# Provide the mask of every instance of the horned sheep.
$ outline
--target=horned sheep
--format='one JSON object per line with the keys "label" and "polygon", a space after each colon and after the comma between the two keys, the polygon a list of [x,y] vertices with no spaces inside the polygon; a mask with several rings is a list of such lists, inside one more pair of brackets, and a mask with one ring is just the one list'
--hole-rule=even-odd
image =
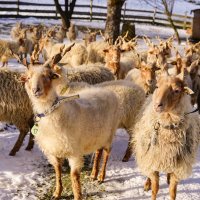
{"label": "horned sheep", "polygon": [[[77,42],[71,51],[66,53],[66,54],[60,62],[60,63],[67,64],[72,67],[75,67],[83,64],[86,63],[87,57],[88,57],[88,53],[85,46],[81,44],[78,43]],[[63,43],[55,43],[52,39],[47,36],[46,36],[42,38],[41,37],[40,46],[40,51],[42,51],[43,56],[45,60],[52,57],[53,56],[57,53],[59,53],[60,49],[63,45]]]}
{"label": "horned sheep", "polygon": [[176,196],[177,185],[179,181],[188,177],[191,173],[193,165],[195,161],[199,143],[199,136],[200,128],[199,117],[197,113],[190,113],[194,110],[191,104],[191,99],[189,95],[193,92],[185,85],[184,78],[184,73],[182,73],[177,76],[170,76],[166,75],[159,78],[157,86],[158,87],[153,94],[154,95],[149,97],[138,115],[137,122],[133,130],[135,133],[133,141],[137,163],[141,172],[149,178],[145,184],[145,190],[152,189],[152,200],[155,200],[159,187],[159,172],[164,172],[168,174],[169,190],[171,200],[175,200]]}
{"label": "horned sheep", "polygon": [[145,90],[146,95],[151,94],[152,94],[156,86],[156,67],[154,66],[148,65],[143,61],[139,64],[138,68],[133,68],[135,69],[130,70],[125,78],[125,80],[130,81],[138,85],[143,88],[144,92]]}
{"label": "horned sheep", "polygon": [[[68,158],[71,169],[71,173],[72,187],[75,200],[81,200],[82,198],[80,179],[80,172],[83,161],[83,155],[91,153],[97,150],[103,149],[105,154],[102,168],[102,172],[100,176],[100,180],[104,180],[105,174],[106,164],[109,156],[112,140],[118,124],[119,118],[118,116],[119,110],[118,100],[116,96],[112,91],[101,88],[87,89],[79,92],[79,97],[80,98],[63,103],[48,115],[41,118],[38,123],[37,134],[35,135],[35,139],[39,146],[47,157],[50,163],[54,166],[56,175],[56,188],[54,194],[53,193],[54,198],[60,198],[62,190],[61,171],[62,161],[66,158]],[[53,80],[59,77],[58,75],[54,73],[48,68],[32,67],[30,66],[25,76],[26,81],[25,86],[28,94],[32,102],[35,112],[39,114],[43,113],[47,110],[51,109],[53,105],[59,98],[52,84]]]}

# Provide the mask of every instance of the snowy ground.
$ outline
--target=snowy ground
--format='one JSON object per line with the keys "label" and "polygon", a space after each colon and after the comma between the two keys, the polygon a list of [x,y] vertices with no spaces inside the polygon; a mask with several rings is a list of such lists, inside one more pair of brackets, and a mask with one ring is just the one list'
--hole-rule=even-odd
{"label": "snowy ground", "polygon": [[[51,189],[53,182],[52,178],[54,174],[52,169],[43,155],[36,145],[32,151],[28,152],[24,150],[27,143],[27,138],[22,147],[15,157],[8,156],[9,152],[13,146],[18,136],[18,131],[12,127],[5,128],[5,124],[0,124],[0,200],[23,200],[50,199],[49,197],[43,198],[41,197]],[[117,133],[113,143],[113,147],[107,169],[107,175],[104,184],[100,185],[96,182],[90,182],[86,174],[85,179],[85,186],[83,189],[84,197],[89,200],[94,199],[115,200],[113,199],[122,200],[132,200],[130,199],[139,200],[150,199],[151,192],[143,192],[143,186],[145,179],[140,173],[133,158],[127,163],[121,162],[123,156],[126,148],[128,138],[125,132],[120,129]],[[200,156],[198,156],[196,165],[194,167],[191,177],[181,182],[178,187],[178,191],[177,200],[200,200]],[[158,35],[165,38],[171,36],[172,32],[169,28],[148,26],[142,25],[137,25],[136,29],[138,34],[143,35],[147,35],[151,37]],[[162,174],[160,184],[160,189],[158,197],[158,200],[165,200],[169,199],[168,194],[168,187],[166,183],[166,177]],[[11,60],[9,67],[12,70],[23,70],[24,68],[13,60]],[[3,38],[9,38],[8,32],[2,32],[0,36]],[[0,21],[0,26],[5,27],[2,18]],[[185,31],[181,31],[181,36],[186,37]],[[140,40],[139,43],[143,49],[144,46]],[[61,199],[69,199],[66,195]],[[37,22],[32,19],[29,20],[32,22]],[[12,24],[11,20],[6,22]],[[103,27],[103,25],[95,25],[98,26]],[[67,189],[70,190],[70,185]],[[50,22],[54,23],[56,22],[52,21]]]}
{"label": "snowy ground", "polygon": [[[48,165],[46,160],[36,145],[31,153],[24,150],[25,144],[14,158],[7,155],[13,145],[19,132],[10,129],[0,133],[0,200],[31,200],[40,199],[38,196],[42,193],[44,194],[50,186],[51,181],[49,172],[50,168]],[[100,185],[96,183],[89,183],[89,186],[83,190],[85,196],[90,196],[90,199],[119,200],[129,200],[133,199],[138,200],[150,199],[151,192],[143,192],[143,185],[145,178],[140,173],[133,158],[127,163],[121,162],[127,143],[127,134],[123,131],[118,131],[114,141],[111,155],[107,169],[107,175],[104,184]],[[200,156],[198,156],[197,162],[193,169],[191,177],[186,180],[181,182],[178,187],[178,191],[177,200],[200,200]],[[163,174],[161,177],[159,194],[158,196],[158,200],[165,200],[169,199],[168,194],[168,186],[166,182],[166,178]],[[66,195],[65,198],[61,198],[66,200]]]}

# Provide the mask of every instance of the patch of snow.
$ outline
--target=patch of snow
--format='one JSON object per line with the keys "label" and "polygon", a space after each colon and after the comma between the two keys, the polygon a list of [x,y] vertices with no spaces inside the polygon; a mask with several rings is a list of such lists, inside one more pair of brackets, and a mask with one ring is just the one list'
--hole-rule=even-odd
{"label": "patch of snow", "polygon": [[[15,157],[8,156],[8,152],[14,143],[18,135],[18,131],[10,132],[8,131],[0,132],[0,200],[37,200],[38,186],[42,187],[42,191],[49,187],[48,178],[45,172],[45,166],[47,166],[47,162],[41,151],[40,151],[36,145],[33,150],[30,152],[25,151],[23,145],[22,147]],[[144,192],[143,189],[145,178],[139,171],[133,157],[129,162],[125,163],[121,161],[127,146],[128,137],[124,130],[118,130],[114,140],[111,154],[107,168],[107,173],[104,185],[105,191],[100,192],[100,197],[96,197],[95,199],[113,200],[113,199],[122,200],[128,200],[135,199],[139,200],[150,199],[151,192]],[[178,184],[177,200],[200,200],[200,156],[197,157],[197,162],[193,168],[193,172],[190,178]],[[166,176],[162,175],[161,174],[160,187],[157,200],[164,200],[168,199],[168,186],[166,182]]]}

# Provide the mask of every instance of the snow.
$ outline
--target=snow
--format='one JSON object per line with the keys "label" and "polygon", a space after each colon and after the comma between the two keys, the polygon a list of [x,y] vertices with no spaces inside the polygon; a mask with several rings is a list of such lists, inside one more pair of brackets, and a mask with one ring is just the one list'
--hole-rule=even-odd
{"label": "snow", "polygon": [[[4,131],[0,133],[0,186],[0,200],[34,200],[38,199],[39,189],[43,190],[43,194],[49,187],[49,180],[47,171],[48,165],[46,159],[36,145],[31,152],[24,151],[25,145],[23,145],[21,149],[15,157],[8,156],[8,152],[14,143],[18,135],[18,131],[10,129],[11,130]],[[100,191],[96,194],[93,195],[95,199],[115,200],[128,200],[135,199],[139,200],[150,199],[151,192],[144,192],[143,189],[145,178],[139,171],[133,157],[129,162],[125,163],[121,161],[125,151],[128,139],[127,134],[122,130],[118,130],[114,140],[111,155],[108,163],[106,179],[104,185],[105,191]],[[200,200],[200,156],[198,156],[196,165],[193,168],[193,172],[190,178],[181,182],[178,186],[177,200]],[[166,182],[166,176],[162,175],[160,182],[160,188],[157,200],[164,200],[168,199],[168,186]],[[27,140],[23,143],[27,145]],[[92,194],[92,191],[88,192]]]}
{"label": "snow", "polygon": [[[50,179],[49,166],[47,160],[36,144],[31,152],[29,152],[24,150],[28,142],[28,136],[20,150],[15,157],[11,157],[8,155],[16,140],[20,132],[13,127],[5,129],[5,123],[0,123],[0,200],[35,200],[39,199],[40,193],[45,194],[53,183]],[[96,199],[113,200],[132,200],[130,199],[141,200],[150,199],[151,192],[143,192],[143,186],[145,179],[141,174],[133,157],[129,162],[125,163],[121,162],[128,142],[128,135],[121,129],[117,131],[116,136],[113,142],[113,146],[110,158],[108,163],[106,179],[102,186],[105,190],[100,190],[98,183],[91,183],[93,187],[84,189],[84,194],[87,193],[91,195]],[[196,164],[194,165],[192,175],[186,180],[181,181],[178,187],[177,200],[200,200],[200,155],[198,155]],[[141,36],[144,35],[154,38],[159,35],[162,38],[167,38],[173,34],[172,30],[169,28],[155,26],[136,24],[136,33]],[[4,19],[0,18],[0,24],[1,32],[0,37],[6,39],[11,39],[8,32],[10,29],[12,24],[16,22],[16,19]],[[157,200],[165,200],[169,199],[168,188],[165,175],[161,174],[160,188]],[[41,20],[33,18],[29,18],[27,19],[20,19],[18,20],[28,24],[31,23],[35,24],[40,23],[44,23],[49,25],[61,23],[57,20]],[[104,28],[105,24],[104,23],[94,22],[90,23],[85,21],[73,21],[78,25],[85,25],[98,28]],[[13,59],[9,64],[9,69],[14,70],[21,71],[25,70],[23,66],[19,64]],[[183,39],[187,36],[184,30],[178,30]],[[139,45],[141,49],[145,48],[144,43],[139,39]],[[93,189],[94,185],[97,189]]]}

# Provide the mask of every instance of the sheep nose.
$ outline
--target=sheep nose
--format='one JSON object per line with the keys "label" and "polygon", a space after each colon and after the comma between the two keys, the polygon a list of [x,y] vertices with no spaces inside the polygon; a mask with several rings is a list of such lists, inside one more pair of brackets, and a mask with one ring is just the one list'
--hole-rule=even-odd
{"label": "sheep nose", "polygon": [[148,82],[147,80],[148,84],[152,84],[153,80],[148,80]]}
{"label": "sheep nose", "polygon": [[158,108],[163,107],[163,103],[157,103],[157,105],[156,105]]}
{"label": "sheep nose", "polygon": [[35,95],[36,94],[40,91],[40,88],[38,86],[37,88],[33,88],[32,91]]}

